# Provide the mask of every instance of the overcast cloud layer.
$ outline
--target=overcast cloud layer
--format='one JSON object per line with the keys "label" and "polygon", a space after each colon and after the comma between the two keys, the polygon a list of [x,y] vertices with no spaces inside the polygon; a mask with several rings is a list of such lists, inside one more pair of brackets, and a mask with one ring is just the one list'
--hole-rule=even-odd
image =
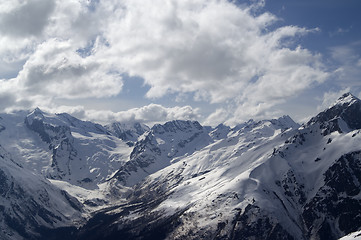
{"label": "overcast cloud layer", "polygon": [[[200,117],[200,110],[187,106],[166,107],[150,103],[156,99],[176,94],[180,98],[191,95],[196,101],[205,101],[218,106],[210,116],[204,116],[204,123],[214,125],[221,122],[232,124],[252,118],[273,117],[277,111],[273,108],[293,97],[328,80],[335,72],[340,75],[346,71],[347,66],[341,66],[335,71],[326,68],[320,54],[310,51],[297,44],[298,39],[321,30],[292,26],[274,27],[278,17],[266,12],[262,13],[263,1],[248,5],[237,6],[227,0],[155,0],[151,1],[131,0],[104,0],[98,1],[76,0],[6,0],[0,2],[0,111],[7,111],[38,106],[54,111],[66,110],[84,118],[100,121],[127,121],[144,120],[149,123],[175,119],[194,119]],[[150,88],[145,97],[149,99],[149,105],[120,112],[97,111],[81,106],[64,106],[58,102],[62,99],[81,99],[114,97],[122,94],[124,75],[141,77]],[[348,50],[334,48],[334,53],[339,56]],[[360,65],[361,59],[351,60],[353,65]]]}

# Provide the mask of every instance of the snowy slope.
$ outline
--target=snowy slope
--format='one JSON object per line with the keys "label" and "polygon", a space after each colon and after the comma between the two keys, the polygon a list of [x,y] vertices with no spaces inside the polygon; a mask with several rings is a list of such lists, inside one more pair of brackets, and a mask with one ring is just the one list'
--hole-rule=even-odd
{"label": "snowy slope", "polygon": [[361,238],[361,231],[357,231],[357,232],[352,233],[344,237],[340,238],[340,240],[360,240]]}
{"label": "snowy slope", "polygon": [[[215,141],[189,155],[179,155],[176,161],[151,175],[144,181],[136,185],[133,193],[129,199],[129,203],[100,212],[80,230],[80,239],[113,239],[117,237],[123,239],[143,238],[170,239],[336,239],[361,228],[361,202],[360,198],[361,164],[360,101],[348,93],[342,97],[333,105],[313,118],[306,124],[299,128],[287,118],[261,122],[250,121],[231,129],[220,126],[218,133],[211,133]],[[153,146],[156,150],[158,141],[151,139]]]}
{"label": "snowy slope", "polygon": [[0,218],[0,239],[42,239],[46,239],[54,234],[62,235],[58,232],[51,230],[57,228],[65,228],[74,230],[74,226],[78,225],[84,220],[81,215],[82,211],[82,205],[74,198],[67,193],[55,187],[43,177],[35,174],[17,164],[5,150],[0,146]]}

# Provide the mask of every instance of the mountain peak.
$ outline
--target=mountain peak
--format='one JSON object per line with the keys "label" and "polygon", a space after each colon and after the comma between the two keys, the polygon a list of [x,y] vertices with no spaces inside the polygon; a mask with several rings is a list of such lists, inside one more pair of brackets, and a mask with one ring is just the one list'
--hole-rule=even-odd
{"label": "mountain peak", "polygon": [[289,115],[283,115],[283,116],[276,119],[272,119],[271,122],[280,126],[284,129],[291,128],[298,128],[300,125],[293,120]]}
{"label": "mountain peak", "polygon": [[335,102],[331,107],[335,106],[336,105],[342,105],[346,104],[350,105],[354,103],[355,102],[361,101],[360,100],[349,92],[348,92],[346,93],[345,93],[335,101]]}
{"label": "mountain peak", "polygon": [[312,118],[306,125],[311,125],[317,123],[321,124],[321,127],[329,129],[323,134],[326,134],[337,130],[340,132],[358,129],[361,129],[361,100],[354,96],[350,93],[345,93],[332,105],[327,109],[321,112],[316,116]]}
{"label": "mountain peak", "polygon": [[28,114],[30,115],[42,115],[45,113],[38,107],[37,107]]}
{"label": "mountain peak", "polygon": [[41,110],[41,109],[37,107],[38,108],[36,108],[27,115],[25,119],[25,123],[28,125],[32,125],[32,124],[35,119],[38,120],[42,120],[45,118],[44,114],[46,113]]}

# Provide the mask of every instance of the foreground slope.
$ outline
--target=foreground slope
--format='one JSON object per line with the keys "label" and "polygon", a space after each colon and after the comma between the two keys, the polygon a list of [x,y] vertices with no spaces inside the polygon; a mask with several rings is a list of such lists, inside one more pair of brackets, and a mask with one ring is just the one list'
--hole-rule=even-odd
{"label": "foreground slope", "polygon": [[[74,198],[67,193],[55,187],[51,183],[41,176],[35,174],[19,165],[0,145],[0,238],[12,240],[33,239],[52,239],[60,237],[67,238],[69,231],[75,231],[77,226],[81,224],[84,220],[82,217],[82,205]],[[60,229],[65,229],[64,233]]]}
{"label": "foreground slope", "polygon": [[231,239],[336,239],[361,228],[361,202],[360,198],[361,168],[361,137],[360,133],[361,119],[360,100],[349,94],[345,94],[333,105],[313,118],[306,124],[297,129],[295,124],[285,125],[283,119],[257,122],[251,121],[232,129],[223,127],[222,134],[214,134],[218,140],[189,155],[183,155],[172,164],[149,176],[146,180],[135,186],[134,192],[129,199],[129,203],[106,209],[97,213],[79,232],[80,239]]}

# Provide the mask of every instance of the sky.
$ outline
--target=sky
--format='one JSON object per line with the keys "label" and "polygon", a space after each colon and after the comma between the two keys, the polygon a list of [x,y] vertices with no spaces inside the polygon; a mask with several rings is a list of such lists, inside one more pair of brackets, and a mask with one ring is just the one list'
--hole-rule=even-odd
{"label": "sky", "polygon": [[206,125],[217,126],[220,122],[231,126],[252,119],[265,119],[276,118],[286,114],[301,123],[326,108],[346,91],[361,98],[361,0],[355,0],[242,0],[41,0],[1,0],[0,5],[0,112],[8,112],[39,107],[45,111],[56,113],[66,112],[82,119],[105,123],[114,121],[127,122],[139,121],[149,124],[177,119],[197,120]]}

